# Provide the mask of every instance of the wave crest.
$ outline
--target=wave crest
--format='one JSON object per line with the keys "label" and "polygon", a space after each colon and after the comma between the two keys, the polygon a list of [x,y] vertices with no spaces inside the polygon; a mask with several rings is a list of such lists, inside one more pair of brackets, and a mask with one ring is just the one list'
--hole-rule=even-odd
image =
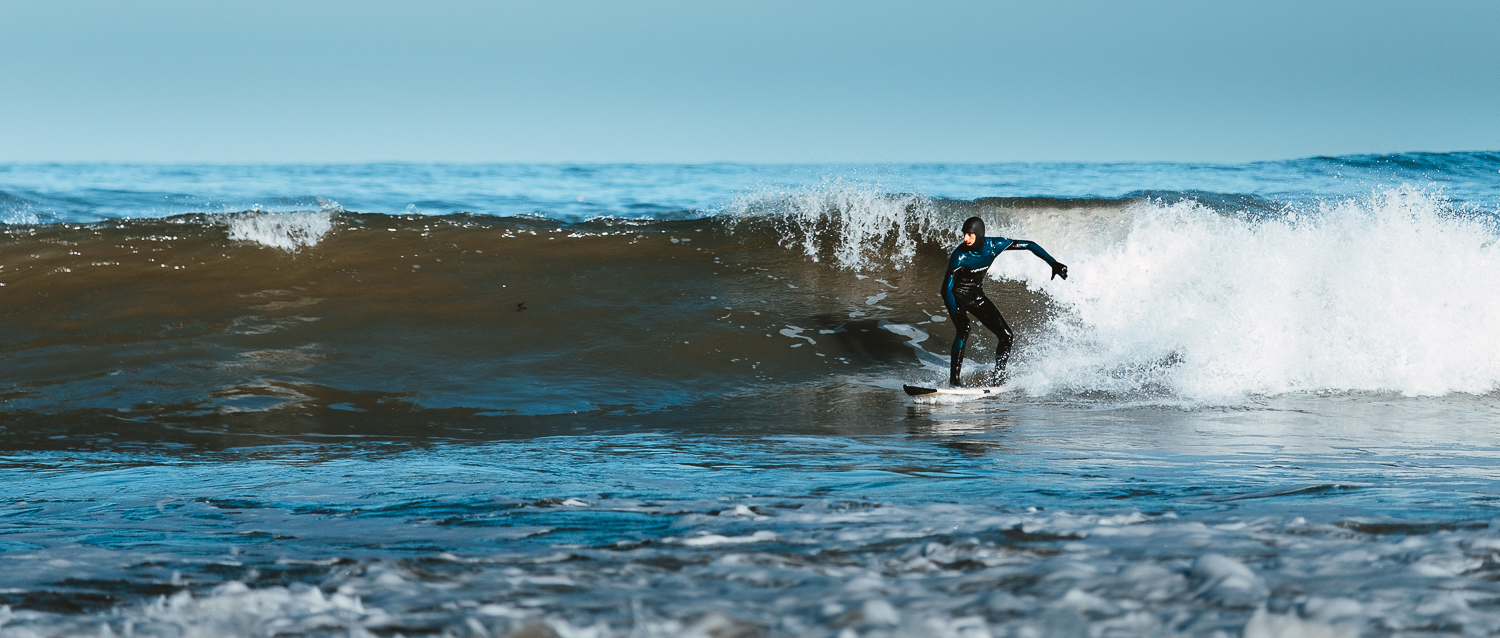
{"label": "wave crest", "polygon": [[770,228],[780,235],[781,244],[788,249],[799,249],[814,261],[825,261],[844,269],[863,270],[886,266],[901,268],[910,263],[920,243],[939,241],[953,232],[947,215],[929,199],[919,195],[886,193],[877,188],[858,185],[839,180],[829,180],[817,188],[757,192],[737,199],[717,212],[725,216],[730,227],[745,225]]}
{"label": "wave crest", "polygon": [[333,228],[333,210],[327,208],[323,210],[277,213],[261,211],[254,211],[228,216],[228,235],[230,240],[250,242],[291,252],[317,245]]}
{"label": "wave crest", "polygon": [[40,216],[33,212],[33,206],[30,201],[0,190],[0,225],[38,225],[41,221]]}
{"label": "wave crest", "polygon": [[1136,204],[1121,242],[1065,242],[1053,253],[1068,263],[1074,276],[1061,286],[1015,260],[998,261],[993,276],[1016,279],[1044,289],[1061,310],[1026,351],[1020,383],[1037,393],[1064,391],[1136,393],[1154,388],[1180,398],[1209,401],[1308,391],[1389,392],[1417,396],[1490,392],[1500,386],[1500,336],[1491,327],[1499,323],[1500,249],[1494,214],[1456,211],[1442,195],[1406,187],[1261,220],[1223,215],[1194,202]]}

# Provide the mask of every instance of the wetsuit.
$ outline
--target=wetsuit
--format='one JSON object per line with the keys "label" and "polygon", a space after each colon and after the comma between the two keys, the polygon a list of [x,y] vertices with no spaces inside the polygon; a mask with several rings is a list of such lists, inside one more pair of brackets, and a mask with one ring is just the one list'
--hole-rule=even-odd
{"label": "wetsuit", "polygon": [[991,264],[1005,250],[1028,250],[1052,265],[1054,272],[1066,278],[1066,267],[1059,263],[1034,242],[996,237],[982,238],[983,226],[979,225],[980,236],[973,247],[960,242],[951,254],[942,288],[942,297],[956,330],[951,357],[950,385],[961,386],[960,377],[966,343],[970,334],[970,322],[967,314],[972,314],[1000,339],[996,354],[996,374],[1002,379],[1013,341],[1013,333],[999,310],[984,294],[982,285]]}

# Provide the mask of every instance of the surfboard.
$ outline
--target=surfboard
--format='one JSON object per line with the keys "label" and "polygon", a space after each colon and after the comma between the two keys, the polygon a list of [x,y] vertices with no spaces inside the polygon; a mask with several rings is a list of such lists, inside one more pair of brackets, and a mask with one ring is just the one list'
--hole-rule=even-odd
{"label": "surfboard", "polygon": [[932,388],[908,385],[903,385],[903,389],[908,395],[913,397],[924,396],[952,395],[961,396],[994,396],[1009,390],[1002,386],[976,387],[942,388]]}

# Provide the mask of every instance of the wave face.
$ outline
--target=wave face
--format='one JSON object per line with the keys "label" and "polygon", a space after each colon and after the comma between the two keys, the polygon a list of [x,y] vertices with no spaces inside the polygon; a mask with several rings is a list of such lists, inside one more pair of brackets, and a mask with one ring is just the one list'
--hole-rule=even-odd
{"label": "wave face", "polygon": [[293,408],[380,410],[391,404],[503,414],[553,414],[593,410],[640,410],[682,404],[764,383],[793,384],[840,373],[866,372],[910,362],[912,350],[881,322],[929,322],[928,273],[897,271],[872,277],[826,268],[780,247],[778,234],[732,231],[722,218],[659,222],[623,220],[565,223],[542,219],[392,216],[310,211],[11,228],[0,251],[6,308],[7,408],[46,413],[85,409],[129,410],[160,416]]}
{"label": "wave face", "polygon": [[390,216],[326,209],[9,227],[0,248],[7,409],[43,413],[96,409],[184,415],[277,409],[459,409],[491,415],[653,410],[754,388],[814,383],[836,377],[930,382],[943,377],[950,330],[937,293],[952,227],[971,213],[989,217],[993,234],[1036,240],[1071,266],[1070,280],[1047,280],[1048,268],[1023,251],[998,259],[989,288],[1019,333],[1014,382],[1031,395],[1230,404],[1257,396],[1322,391],[1433,395],[1492,392],[1500,383],[1493,326],[1500,321],[1495,214],[1456,208],[1441,196],[1407,188],[1309,207],[1223,212],[1196,201],[1024,199],[942,200],[841,187],[756,194],[704,217],[675,220]]}

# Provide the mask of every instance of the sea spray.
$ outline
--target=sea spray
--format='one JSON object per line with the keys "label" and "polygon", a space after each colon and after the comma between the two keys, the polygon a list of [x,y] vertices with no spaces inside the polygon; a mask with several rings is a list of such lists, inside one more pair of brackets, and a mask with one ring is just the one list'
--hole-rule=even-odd
{"label": "sea spray", "polygon": [[1500,252],[1493,215],[1455,210],[1439,195],[1410,188],[1390,190],[1259,221],[1223,214],[1193,202],[1136,204],[1125,239],[1101,248],[1077,241],[1055,241],[1046,231],[1034,237],[1069,263],[1073,277],[1064,285],[1020,260],[998,260],[992,274],[1044,290],[1063,310],[1050,321],[1045,335],[1022,350],[1017,381],[1033,393],[1100,391],[1127,394],[1154,387],[1191,401],[1231,401],[1244,396],[1314,391],[1392,392],[1407,395],[1489,392],[1500,386],[1500,337],[1490,327],[1500,321]]}
{"label": "sea spray", "polygon": [[16,226],[29,225],[36,225],[41,223],[41,217],[34,212],[33,206],[30,202],[0,191],[0,225],[12,225]]}
{"label": "sea spray", "polygon": [[885,266],[903,268],[911,262],[920,243],[937,241],[951,233],[945,215],[928,199],[918,195],[885,193],[876,187],[859,185],[839,180],[830,180],[818,187],[789,190],[760,191],[742,196],[719,211],[731,226],[770,226],[780,233],[783,247],[800,251],[814,261],[826,261],[842,269],[862,270]]}
{"label": "sea spray", "polygon": [[746,194],[716,212],[730,228],[770,229],[780,235],[782,247],[798,251],[813,261],[827,263],[841,269],[859,271],[888,267],[900,269],[910,265],[923,245],[948,251],[960,241],[959,227],[969,216],[981,216],[997,235],[1018,239],[1036,239],[1032,234],[1046,235],[1055,244],[1101,249],[1122,240],[1130,225],[1134,199],[1025,197],[1021,198],[983,198],[973,201],[932,198],[925,195],[883,192],[879,186],[828,180],[824,185],[794,190],[764,190]]}
{"label": "sea spray", "polygon": [[228,235],[231,240],[251,242],[291,252],[318,244],[322,238],[333,230],[332,210],[328,210],[278,213],[255,211],[227,216]]}

